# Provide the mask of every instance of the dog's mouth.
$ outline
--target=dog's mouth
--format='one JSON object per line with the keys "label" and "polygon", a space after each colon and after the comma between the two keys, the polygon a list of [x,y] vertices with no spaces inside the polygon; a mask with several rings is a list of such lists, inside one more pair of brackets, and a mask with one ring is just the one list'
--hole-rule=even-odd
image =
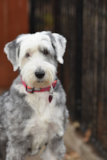
{"label": "dog's mouth", "polygon": [[37,80],[38,83],[43,83],[45,81],[41,80]]}
{"label": "dog's mouth", "polygon": [[50,82],[45,79],[40,79],[42,80],[38,79],[35,81],[34,81],[33,86],[34,88],[38,88],[49,87],[47,86],[51,85],[52,82]]}

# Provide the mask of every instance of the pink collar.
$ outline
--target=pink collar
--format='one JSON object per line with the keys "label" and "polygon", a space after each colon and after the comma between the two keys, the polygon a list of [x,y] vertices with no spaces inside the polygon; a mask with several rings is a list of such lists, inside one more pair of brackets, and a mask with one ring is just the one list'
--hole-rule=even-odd
{"label": "pink collar", "polygon": [[[30,93],[37,92],[41,92],[50,91],[51,87],[52,86],[49,86],[45,88],[40,88],[38,89],[32,88],[28,86],[27,85],[21,78],[22,85],[23,84],[26,89],[27,92]],[[53,89],[56,85],[57,81],[58,80],[55,80],[52,84]]]}

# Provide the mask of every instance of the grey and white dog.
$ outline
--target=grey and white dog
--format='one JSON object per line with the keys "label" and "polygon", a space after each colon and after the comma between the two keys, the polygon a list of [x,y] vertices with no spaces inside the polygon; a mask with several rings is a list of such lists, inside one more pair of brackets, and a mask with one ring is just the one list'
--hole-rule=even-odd
{"label": "grey and white dog", "polygon": [[63,89],[59,80],[58,80],[56,75],[57,71],[57,63],[63,63],[63,56],[65,51],[66,45],[66,39],[62,36],[56,33],[47,32],[43,31],[44,32],[38,32],[34,34],[24,34],[19,36],[14,40],[6,44],[4,50],[9,60],[12,64],[15,72],[18,68],[20,70],[20,74],[13,82],[11,86],[9,91],[5,92],[0,98],[0,148],[1,146],[0,152],[1,160],[24,160],[26,155],[36,155],[44,145],[46,150],[44,150],[41,158],[44,160],[62,160],[65,152],[65,148],[63,140],[63,136],[65,131],[67,122],[68,114],[65,103],[66,103],[66,98],[65,93]]}

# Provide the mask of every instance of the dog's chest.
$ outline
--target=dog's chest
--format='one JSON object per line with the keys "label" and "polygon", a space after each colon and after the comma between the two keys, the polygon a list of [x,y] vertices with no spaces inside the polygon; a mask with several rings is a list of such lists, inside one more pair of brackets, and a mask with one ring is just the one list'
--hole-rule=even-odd
{"label": "dog's chest", "polygon": [[[59,134],[63,132],[62,126],[62,122],[61,118],[62,116],[62,112],[59,110],[58,109],[56,105],[55,107],[55,99],[54,97],[52,101],[50,104],[48,99],[49,97],[49,93],[46,92],[45,94],[35,94],[35,96],[31,95],[27,97],[26,98],[26,99],[28,103],[33,110],[33,114],[31,118],[29,119],[24,132],[29,135],[29,134],[33,136],[32,151],[33,149],[32,154],[35,154],[39,148],[41,148],[44,144],[48,142],[48,140],[53,138],[56,134]],[[53,96],[55,97],[55,95]]]}

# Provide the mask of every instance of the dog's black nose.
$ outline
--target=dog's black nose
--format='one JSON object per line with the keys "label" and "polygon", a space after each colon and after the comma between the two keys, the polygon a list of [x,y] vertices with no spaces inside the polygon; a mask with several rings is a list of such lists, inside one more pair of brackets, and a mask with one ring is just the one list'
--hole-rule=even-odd
{"label": "dog's black nose", "polygon": [[35,72],[35,76],[39,79],[43,78],[45,74],[45,73],[42,69],[41,71],[37,71]]}

